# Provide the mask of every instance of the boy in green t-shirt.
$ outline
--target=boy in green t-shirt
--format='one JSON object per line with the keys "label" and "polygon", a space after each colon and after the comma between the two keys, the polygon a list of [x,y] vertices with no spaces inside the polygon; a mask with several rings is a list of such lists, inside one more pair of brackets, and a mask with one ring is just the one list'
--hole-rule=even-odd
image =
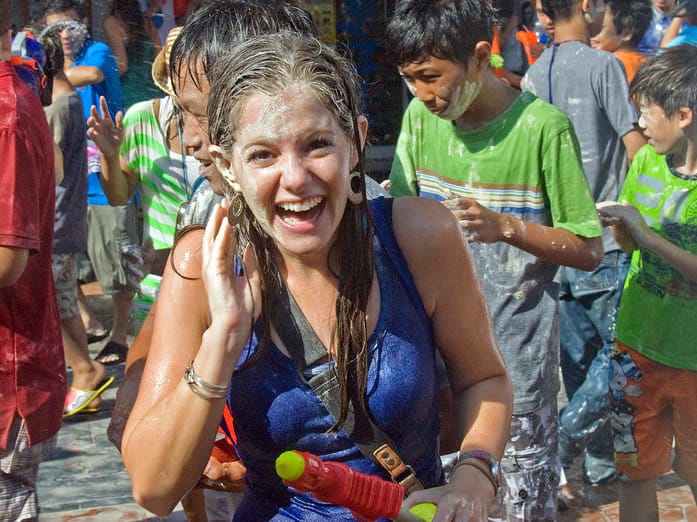
{"label": "boy in green t-shirt", "polygon": [[618,202],[598,203],[598,210],[605,224],[611,225],[613,234],[624,250],[634,254],[618,312],[611,382],[613,437],[616,467],[622,481],[620,492],[620,517],[621,521],[658,520],[655,478],[671,469],[671,448],[675,439],[675,457],[672,467],[689,485],[697,499],[697,356],[694,347],[697,332],[697,155],[697,46],[682,45],[648,60],[640,67],[630,89],[642,108],[640,123],[650,141],[634,157]]}
{"label": "boy in green t-shirt", "polygon": [[[406,85],[415,97],[405,112],[390,177],[392,195],[399,196],[419,195],[443,201],[456,215],[469,244],[489,305],[498,342],[514,386],[514,410],[509,440],[501,463],[506,513],[497,505],[492,516],[509,519],[556,520],[559,473],[556,464],[559,331],[555,276],[559,264],[592,271],[602,258],[601,229],[581,162],[577,138],[567,117],[555,107],[529,93],[522,93],[496,78],[490,63],[494,11],[490,3],[479,0],[453,0],[445,3],[428,0],[400,0],[388,27],[386,48],[390,49]],[[460,448],[467,457],[471,448]]]}

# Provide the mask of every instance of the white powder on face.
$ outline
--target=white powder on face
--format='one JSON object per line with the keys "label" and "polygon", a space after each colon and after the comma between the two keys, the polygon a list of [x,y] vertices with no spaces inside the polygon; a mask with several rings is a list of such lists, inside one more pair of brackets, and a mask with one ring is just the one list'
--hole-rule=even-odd
{"label": "white powder on face", "polygon": [[465,81],[463,85],[456,87],[451,98],[449,106],[439,115],[442,119],[455,120],[464,114],[478,96],[480,89],[480,84],[472,81]]}

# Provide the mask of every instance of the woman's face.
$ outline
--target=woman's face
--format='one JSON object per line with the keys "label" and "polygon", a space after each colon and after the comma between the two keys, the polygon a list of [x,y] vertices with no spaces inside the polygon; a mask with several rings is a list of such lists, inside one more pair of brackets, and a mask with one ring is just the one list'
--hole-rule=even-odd
{"label": "woman's face", "polygon": [[334,240],[347,203],[349,172],[358,160],[353,140],[346,135],[331,112],[315,100],[305,85],[288,87],[280,96],[272,97],[259,93],[248,98],[240,115],[233,150],[226,152],[231,161],[231,172],[240,185],[245,201],[263,228],[272,238],[283,255],[297,257],[318,255],[324,260]]}

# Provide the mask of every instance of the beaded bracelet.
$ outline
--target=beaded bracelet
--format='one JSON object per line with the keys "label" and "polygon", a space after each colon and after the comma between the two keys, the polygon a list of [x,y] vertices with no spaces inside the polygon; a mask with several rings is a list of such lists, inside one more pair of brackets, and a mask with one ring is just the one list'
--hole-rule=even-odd
{"label": "beaded bracelet", "polygon": [[209,400],[223,398],[227,397],[230,388],[229,384],[224,386],[211,384],[205,381],[199,376],[196,373],[193,367],[193,361],[185,370],[183,379],[188,385],[192,392],[193,392],[200,397]]}

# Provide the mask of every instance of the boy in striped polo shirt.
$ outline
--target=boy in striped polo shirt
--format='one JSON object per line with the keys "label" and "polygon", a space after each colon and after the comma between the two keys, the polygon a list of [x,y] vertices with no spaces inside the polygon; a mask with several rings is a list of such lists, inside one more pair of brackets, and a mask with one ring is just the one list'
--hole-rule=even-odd
{"label": "boy in striped polo shirt", "polygon": [[399,71],[414,97],[406,110],[390,175],[391,193],[396,196],[425,196],[443,201],[455,214],[468,241],[487,296],[498,341],[514,386],[514,413],[510,436],[501,466],[503,472],[505,513],[499,504],[494,517],[531,520],[555,520],[559,477],[556,465],[558,367],[559,339],[555,276],[559,264],[591,271],[602,258],[601,229],[582,167],[578,143],[570,121],[556,108],[529,93],[521,93],[497,78],[489,65],[494,11],[488,1],[460,0],[434,5],[428,0],[401,0],[388,27],[388,48],[393,49]]}

